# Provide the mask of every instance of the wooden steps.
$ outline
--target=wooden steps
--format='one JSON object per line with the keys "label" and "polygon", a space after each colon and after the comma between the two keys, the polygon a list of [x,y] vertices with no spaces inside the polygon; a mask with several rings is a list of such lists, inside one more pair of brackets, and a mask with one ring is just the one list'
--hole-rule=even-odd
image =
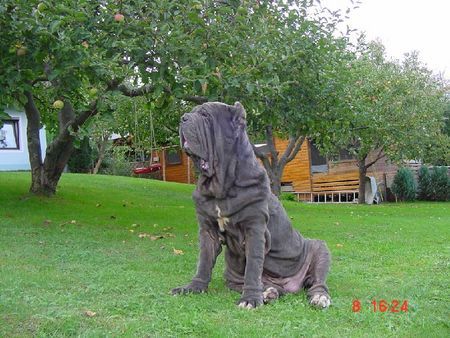
{"label": "wooden steps", "polygon": [[352,173],[336,174],[319,174],[313,175],[312,180],[312,192],[328,192],[351,191],[357,191],[359,186],[359,179],[357,173],[351,172]]}
{"label": "wooden steps", "polygon": [[359,178],[357,172],[349,172],[351,173],[331,174],[327,173],[321,174],[314,174],[311,181],[312,185],[311,191],[298,191],[294,192],[298,201],[302,201],[314,203],[357,203],[358,199]]}

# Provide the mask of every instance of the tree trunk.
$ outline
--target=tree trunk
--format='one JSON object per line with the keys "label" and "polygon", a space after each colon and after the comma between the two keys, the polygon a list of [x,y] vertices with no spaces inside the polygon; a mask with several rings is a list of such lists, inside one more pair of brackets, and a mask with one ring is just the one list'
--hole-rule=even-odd
{"label": "tree trunk", "polygon": [[365,196],[365,180],[367,173],[368,169],[376,163],[381,159],[382,159],[386,156],[384,153],[382,148],[380,148],[378,153],[376,157],[370,162],[366,164],[367,157],[368,159],[369,154],[364,155],[362,159],[358,160],[359,176],[359,182],[358,203],[360,204],[364,204],[366,203]]}
{"label": "tree trunk", "polygon": [[276,150],[272,128],[271,126],[266,126],[266,141],[268,152],[263,152],[254,147],[255,155],[261,160],[263,165],[266,170],[270,180],[271,189],[273,194],[279,197],[281,193],[281,181],[285,166],[291,161],[293,160],[300,150],[304,140],[304,137],[299,135],[290,136],[288,145],[281,157],[279,156],[279,152]]}
{"label": "tree trunk", "polygon": [[359,182],[358,199],[358,203],[360,204],[364,204],[366,203],[365,198],[365,191],[366,193],[365,184],[365,180],[367,172],[367,168],[365,164],[366,158],[365,156],[364,159],[358,161],[359,177]]}
{"label": "tree trunk", "polygon": [[73,144],[75,137],[67,133],[62,141],[58,138],[50,144],[46,152],[46,157],[44,163],[44,170],[43,175],[45,178],[44,186],[43,187],[45,194],[52,195],[56,193],[56,188],[63,172],[69,160],[71,155],[74,148]]}
{"label": "tree trunk", "polygon": [[272,193],[278,197],[281,193],[281,180],[282,174],[281,174],[275,170],[270,172],[269,176],[271,187],[271,189]]}
{"label": "tree trunk", "polygon": [[106,146],[108,142],[109,138],[110,135],[108,134],[102,137],[99,149],[99,155],[95,165],[93,169],[93,174],[97,174],[99,170],[105,156],[106,150]]}
{"label": "tree trunk", "polygon": [[54,195],[60,178],[69,159],[73,149],[73,142],[76,137],[72,134],[91,116],[97,113],[97,102],[94,101],[92,109],[81,113],[79,116],[75,116],[74,110],[69,100],[64,101],[64,106],[58,114],[59,122],[59,135],[47,146],[44,162],[42,160],[39,135],[40,123],[40,116],[39,111],[35,105],[32,92],[25,93],[27,100],[25,108],[28,121],[27,132],[28,146],[32,180],[30,188],[30,192],[35,194],[49,196]]}
{"label": "tree trunk", "polygon": [[31,92],[25,92],[25,96],[27,97],[27,101],[24,107],[27,118],[27,144],[28,148],[32,182],[31,181],[30,192],[40,194],[40,188],[44,179],[43,174],[43,167],[40,138],[39,136],[40,124],[40,115],[39,111],[35,105],[33,97]]}

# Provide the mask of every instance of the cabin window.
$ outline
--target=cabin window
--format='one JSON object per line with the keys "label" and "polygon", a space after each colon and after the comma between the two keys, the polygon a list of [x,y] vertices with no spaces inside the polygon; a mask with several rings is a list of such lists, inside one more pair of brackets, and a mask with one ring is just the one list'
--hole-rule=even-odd
{"label": "cabin window", "polygon": [[333,161],[343,161],[354,160],[355,158],[349,151],[345,149],[341,149],[338,154],[334,155],[331,159]]}
{"label": "cabin window", "polygon": [[4,120],[3,125],[0,129],[0,149],[15,150],[20,149],[19,138],[19,120]]}
{"label": "cabin window", "polygon": [[328,165],[326,157],[320,154],[320,152],[316,145],[312,142],[310,142],[311,163],[311,172],[314,173],[323,173],[328,171]]}
{"label": "cabin window", "polygon": [[180,150],[170,149],[166,151],[166,161],[168,165],[172,165],[181,164],[182,162],[181,152]]}
{"label": "cabin window", "polygon": [[345,149],[341,149],[339,153],[339,160],[342,161],[349,160],[353,160],[354,158],[354,157],[349,151]]}

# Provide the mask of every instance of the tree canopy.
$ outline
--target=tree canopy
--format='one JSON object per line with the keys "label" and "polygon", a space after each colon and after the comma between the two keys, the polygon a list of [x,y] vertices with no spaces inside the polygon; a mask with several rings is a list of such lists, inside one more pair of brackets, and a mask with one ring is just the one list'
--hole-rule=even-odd
{"label": "tree canopy", "polygon": [[[324,145],[336,144],[334,135],[346,135],[339,142],[356,140],[361,155],[378,145],[366,135],[382,134],[386,153],[396,154],[392,133],[398,124],[382,124],[383,118],[397,116],[400,122],[407,117],[416,126],[429,121],[419,110],[434,116],[435,106],[441,104],[436,83],[411,58],[402,66],[376,60],[376,53],[366,53],[360,57],[349,49],[347,37],[337,35],[336,26],[345,19],[341,12],[330,12],[323,8],[311,16],[319,1],[180,0],[128,1],[43,1],[4,0],[0,5],[0,108],[13,105],[25,110],[28,120],[28,145],[32,170],[31,192],[53,194],[77,138],[85,135],[90,124],[110,131],[133,132],[137,116],[141,126],[147,126],[152,114],[155,125],[161,126],[159,134],[161,145],[175,137],[179,116],[194,104],[216,100],[231,104],[240,100],[247,110],[249,132],[256,138],[264,138],[270,147],[269,154],[259,154],[277,191],[285,164],[297,153],[305,137],[312,137]],[[53,137],[46,150],[45,162],[41,161],[38,131],[43,122]],[[284,154],[277,154],[273,145],[273,137],[277,134],[290,138],[290,145]],[[414,143],[416,134],[405,133],[404,143]],[[140,138],[149,140],[144,128],[140,128]],[[90,122],[95,114],[110,117]]]}
{"label": "tree canopy", "polygon": [[406,56],[402,62],[388,60],[384,53],[384,47],[379,43],[372,42],[367,45],[361,44],[359,52],[349,65],[345,73],[346,80],[342,92],[343,98],[334,109],[343,117],[337,132],[328,132],[328,138],[319,138],[328,154],[341,149],[346,149],[357,159],[360,173],[360,202],[364,204],[364,181],[367,170],[379,160],[385,158],[398,162],[402,160],[423,159],[427,154],[427,144],[437,144],[436,140],[441,139],[444,120],[443,116],[446,100],[442,81],[430,73],[419,61],[415,53]]}

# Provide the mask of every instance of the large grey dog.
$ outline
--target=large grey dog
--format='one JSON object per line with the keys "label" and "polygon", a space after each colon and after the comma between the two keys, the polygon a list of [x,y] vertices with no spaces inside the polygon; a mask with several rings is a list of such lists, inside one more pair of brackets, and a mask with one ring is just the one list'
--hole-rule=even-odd
{"label": "large grey dog", "polygon": [[271,192],[267,174],[256,158],[246,132],[245,110],[238,101],[234,106],[218,103],[206,103],[196,107],[189,113],[183,115],[180,126],[180,135],[183,148],[192,159],[199,172],[197,187],[193,194],[199,225],[200,251],[197,272],[190,284],[171,290],[174,295],[192,292],[196,293],[205,292],[211,279],[212,270],[224,244],[226,248],[225,255],[226,268],[224,276],[228,287],[241,293],[241,297],[237,304],[241,307],[254,308],[285,293],[294,293],[305,287],[311,305],[321,308],[327,308],[331,302],[325,282],[330,263],[330,254],[324,242],[306,239],[293,229],[286,213],[279,201]]}

